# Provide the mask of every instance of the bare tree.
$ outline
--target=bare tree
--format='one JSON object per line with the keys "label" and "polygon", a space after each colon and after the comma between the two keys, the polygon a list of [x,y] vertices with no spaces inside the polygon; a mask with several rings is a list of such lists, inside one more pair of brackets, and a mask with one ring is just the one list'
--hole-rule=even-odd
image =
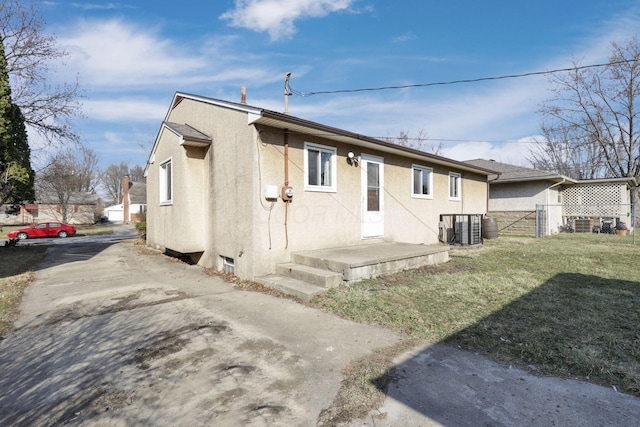
{"label": "bare tree", "polygon": [[110,201],[114,204],[120,203],[123,193],[122,183],[123,181],[123,177],[129,173],[129,167],[124,161],[119,164],[110,164],[102,171],[100,180],[102,185],[108,196]]}
{"label": "bare tree", "polygon": [[144,173],[144,168],[138,165],[130,166],[124,162],[119,163],[121,164],[110,164],[101,172],[100,180],[102,187],[106,192],[113,204],[120,203],[123,195],[123,190],[122,185],[124,176],[128,175],[131,182],[145,182]]}
{"label": "bare tree", "polygon": [[133,182],[144,182],[147,180],[144,176],[144,167],[143,167],[139,165],[135,165],[129,168],[129,172],[130,180]]}
{"label": "bare tree", "polygon": [[580,68],[579,61],[574,61],[575,69],[566,74],[554,74],[551,78],[554,96],[542,108],[544,137],[539,146],[531,152],[530,159],[534,164],[542,165],[561,173],[571,172],[571,176],[592,178],[601,177],[640,177],[640,133],[635,123],[639,110],[636,105],[640,99],[640,45],[637,36],[622,44],[611,42],[612,52],[607,66],[600,68]]}
{"label": "bare tree", "polygon": [[401,131],[397,137],[388,137],[384,139],[390,142],[400,145],[438,155],[442,152],[442,143],[440,142],[437,146],[432,144],[430,145],[426,143],[430,140],[429,139],[425,130],[421,129],[416,136],[411,136],[409,132],[405,131]]}
{"label": "bare tree", "polygon": [[0,0],[0,37],[4,45],[7,64],[7,71],[11,79],[13,102],[21,109],[26,124],[30,126],[49,142],[60,142],[79,141],[78,136],[71,131],[70,119],[80,113],[80,104],[78,100],[78,82],[54,86],[50,84],[54,63],[62,60],[68,54],[56,46],[56,38],[44,34],[44,21],[37,10],[33,1],[17,0]]}
{"label": "bare tree", "polygon": [[[100,174],[98,166],[98,157],[94,150],[80,146],[72,157],[75,163],[74,170],[76,175],[78,175],[78,183],[79,185],[77,191],[84,192],[95,193]],[[69,149],[67,152],[67,157],[71,156]]]}
{"label": "bare tree", "polygon": [[543,138],[536,141],[537,145],[528,152],[527,159],[535,169],[551,171],[577,179],[594,179],[606,176],[606,168],[602,159],[598,144],[593,141],[579,141],[576,136],[570,135],[567,128],[555,129],[549,129],[543,125]]}
{"label": "bare tree", "polygon": [[48,166],[38,173],[37,180],[37,198],[43,205],[52,204],[56,206],[56,212],[62,222],[68,222],[77,211],[72,206],[96,200],[95,191],[95,186],[97,178],[97,156],[90,148],[81,148],[79,152],[69,149],[59,154],[52,159]]}

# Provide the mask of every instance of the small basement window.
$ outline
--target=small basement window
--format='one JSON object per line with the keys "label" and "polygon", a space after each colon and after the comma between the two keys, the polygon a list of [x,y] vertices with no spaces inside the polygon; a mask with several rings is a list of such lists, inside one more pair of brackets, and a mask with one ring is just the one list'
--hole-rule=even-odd
{"label": "small basement window", "polygon": [[225,273],[229,273],[234,274],[235,266],[234,259],[229,257],[223,256],[221,256],[223,269],[222,267],[222,269]]}

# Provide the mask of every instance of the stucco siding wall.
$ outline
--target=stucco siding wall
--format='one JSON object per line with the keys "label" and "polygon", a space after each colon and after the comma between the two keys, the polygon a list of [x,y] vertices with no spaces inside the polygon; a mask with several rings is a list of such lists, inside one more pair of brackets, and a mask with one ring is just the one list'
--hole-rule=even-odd
{"label": "stucco siding wall", "polygon": [[[148,168],[148,182],[154,184],[149,186],[148,199],[147,240],[152,245],[184,253],[190,253],[204,251],[205,247],[205,236],[202,230],[204,216],[205,212],[203,204],[204,196],[204,162],[205,152],[201,150],[194,159],[193,148],[181,146],[179,137],[167,129],[162,129],[159,136],[160,140],[154,156],[154,163]],[[172,204],[160,204],[159,185],[160,165],[169,160],[172,164]]]}
{"label": "stucco siding wall", "polygon": [[[253,227],[253,235],[255,251],[255,274],[259,275],[274,272],[276,264],[288,261],[291,253],[313,249],[361,244],[360,222],[361,218],[360,197],[360,168],[348,165],[346,161],[348,146],[327,141],[322,138],[290,134],[288,138],[289,170],[289,185],[293,188],[294,194],[292,202],[285,204],[280,197],[273,202],[264,198],[264,187],[268,185],[277,185],[279,195],[285,180],[284,134],[282,130],[260,127],[258,144],[260,166],[255,168],[256,172],[255,179],[258,184],[253,209],[256,220]],[[337,192],[305,191],[304,178],[304,141],[337,148]]]}
{"label": "stucco siding wall", "polygon": [[[264,185],[277,185],[279,192],[284,182],[284,136],[281,130],[263,128],[260,133],[260,165],[256,179],[260,184],[254,211],[256,219],[253,230],[254,239],[256,274],[266,274],[275,271],[276,263],[288,261],[291,252],[323,248],[366,244],[372,240],[362,238],[362,216],[361,163],[357,166],[347,164],[347,152],[352,151],[358,156],[364,154],[383,158],[384,164],[384,240],[423,244],[437,244],[439,215],[443,213],[485,213],[487,188],[486,177],[462,173],[462,201],[449,201],[449,173],[458,171],[376,151],[325,140],[318,137],[290,134],[289,139],[289,183],[294,189],[293,201],[286,206],[280,198],[272,204],[264,198]],[[304,142],[309,142],[337,148],[337,192],[321,192],[304,190]],[[434,199],[412,198],[412,164],[421,164],[434,170]]]}
{"label": "stucco siding wall", "polygon": [[[361,223],[362,217],[361,165],[349,165],[346,160],[348,151],[382,157],[384,161],[384,240],[431,244],[438,244],[438,222],[440,213],[484,213],[486,209],[487,178],[384,153],[326,140],[319,136],[305,136],[293,133],[288,136],[288,180],[294,191],[292,203],[284,203],[279,194],[285,181],[284,130],[248,125],[248,113],[184,99],[170,113],[168,121],[189,125],[212,138],[212,147],[199,153],[179,146],[179,137],[167,130],[161,131],[155,154],[155,163],[148,168],[148,193],[147,238],[150,244],[183,252],[204,252],[198,262],[201,266],[223,269],[222,257],[233,258],[236,276],[246,279],[275,272],[276,264],[289,261],[291,253],[314,249],[364,244],[372,240],[363,240]],[[304,154],[305,141],[336,148],[337,190],[333,192],[305,191]],[[434,169],[434,196],[432,200],[412,198],[412,164],[421,164]],[[158,192],[159,165],[170,157],[174,163],[174,204],[160,207]],[[459,172],[462,177],[462,201],[452,201],[448,198],[449,172]],[[278,198],[272,201],[265,198],[266,185],[277,186]]]}
{"label": "stucco siding wall", "polygon": [[253,263],[254,259],[252,237],[253,208],[256,196],[254,179],[256,160],[256,143],[253,128],[248,125],[246,113],[230,109],[213,107],[207,104],[190,100],[184,100],[171,112],[170,120],[177,123],[186,123],[212,138],[213,142],[203,159],[193,157],[189,159],[191,170],[198,170],[198,175],[190,178],[188,191],[196,191],[199,195],[197,201],[198,215],[192,215],[193,221],[197,226],[196,232],[203,241],[204,254],[200,261],[201,265],[222,270],[222,257],[233,258],[235,265],[235,274],[243,278],[253,278]]}
{"label": "stucco siding wall", "polygon": [[507,211],[530,210],[535,210],[536,204],[557,203],[557,192],[554,200],[547,201],[547,190],[550,184],[547,182],[529,182],[517,183],[491,184],[489,203],[489,211]]}

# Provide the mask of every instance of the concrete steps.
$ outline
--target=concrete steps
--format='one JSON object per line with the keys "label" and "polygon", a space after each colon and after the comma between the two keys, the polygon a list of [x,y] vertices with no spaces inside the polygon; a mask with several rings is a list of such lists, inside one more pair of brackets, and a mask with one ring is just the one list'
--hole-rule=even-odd
{"label": "concrete steps", "polygon": [[290,295],[305,302],[309,302],[314,296],[327,290],[327,288],[311,284],[295,278],[274,274],[255,278],[254,281],[265,286],[275,289],[287,295]]}
{"label": "concrete steps", "polygon": [[276,270],[277,274],[296,279],[324,288],[329,288],[338,286],[343,283],[343,275],[340,273],[299,263],[292,262],[290,263],[280,264],[276,266]]}
{"label": "concrete steps", "polygon": [[398,243],[387,243],[383,242],[356,246],[318,250],[291,254],[291,262],[276,265],[276,274],[255,278],[256,282],[275,289],[305,301],[309,301],[316,295],[330,288],[359,281],[364,279],[418,267],[446,262],[449,258],[449,246],[434,245],[430,246]]}

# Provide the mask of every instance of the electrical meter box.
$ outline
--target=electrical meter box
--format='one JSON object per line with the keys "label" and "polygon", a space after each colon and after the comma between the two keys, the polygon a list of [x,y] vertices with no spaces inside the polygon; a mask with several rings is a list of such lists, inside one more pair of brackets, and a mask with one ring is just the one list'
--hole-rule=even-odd
{"label": "electrical meter box", "polygon": [[281,196],[284,202],[285,201],[291,201],[293,197],[293,188],[289,186],[286,186],[282,187],[282,192]]}

